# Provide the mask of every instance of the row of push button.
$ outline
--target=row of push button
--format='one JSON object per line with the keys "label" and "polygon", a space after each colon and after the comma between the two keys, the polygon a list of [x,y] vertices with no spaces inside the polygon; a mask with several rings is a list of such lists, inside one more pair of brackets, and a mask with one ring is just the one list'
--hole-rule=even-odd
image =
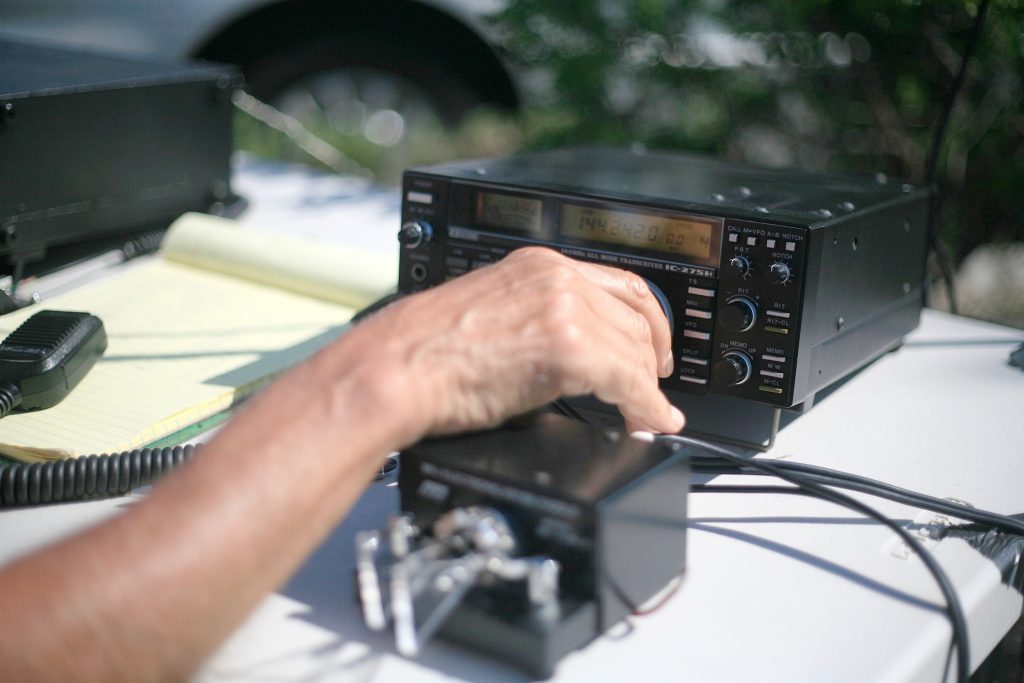
{"label": "row of push button", "polygon": [[[759,237],[754,236],[747,236],[745,239],[745,244],[750,247],[757,246]],[[778,241],[774,238],[765,238],[765,246],[770,249],[776,248]],[[796,241],[787,241],[783,244],[786,251],[793,252],[796,250]],[[739,243],[739,233],[730,233],[727,240],[731,243]]]}
{"label": "row of push button", "polygon": [[491,264],[493,262],[486,260],[472,260],[462,257],[450,256],[445,259],[445,264],[447,268],[447,274],[451,277],[461,275],[470,270],[474,270]]}
{"label": "row of push button", "polygon": [[[779,385],[785,376],[781,370],[771,369],[759,369],[759,376],[763,378],[762,383],[758,387],[759,391],[775,394],[782,394],[784,390]],[[776,364],[785,364],[786,358],[782,356],[765,354],[760,357],[765,363]]]}
{"label": "row of push button", "polygon": [[704,386],[708,383],[710,358],[710,348],[715,290],[708,287],[689,286],[687,290],[686,305],[684,312],[684,328],[682,334],[684,342],[677,375],[681,381]]}
{"label": "row of push button", "polygon": [[765,310],[766,318],[766,323],[764,327],[765,331],[777,334],[789,334],[789,321],[791,314],[787,311],[769,310]]}

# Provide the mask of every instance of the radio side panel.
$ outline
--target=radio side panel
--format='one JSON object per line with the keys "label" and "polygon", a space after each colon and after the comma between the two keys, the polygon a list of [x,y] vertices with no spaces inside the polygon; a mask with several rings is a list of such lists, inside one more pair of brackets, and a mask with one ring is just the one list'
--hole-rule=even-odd
{"label": "radio side panel", "polygon": [[893,205],[883,206],[814,228],[810,234],[809,275],[805,292],[805,309],[799,355],[801,359],[794,394],[798,396],[809,396],[899,345],[903,337],[918,325],[922,306],[926,256],[928,195],[923,190],[907,195]]}
{"label": "radio side panel", "polygon": [[400,249],[398,291],[404,294],[410,294],[444,282],[444,269],[445,247],[448,221],[450,180],[446,177],[407,171],[403,176],[401,229],[398,240],[406,247],[410,246],[403,241],[402,233],[407,225],[414,223],[427,227],[432,232],[415,247]]}

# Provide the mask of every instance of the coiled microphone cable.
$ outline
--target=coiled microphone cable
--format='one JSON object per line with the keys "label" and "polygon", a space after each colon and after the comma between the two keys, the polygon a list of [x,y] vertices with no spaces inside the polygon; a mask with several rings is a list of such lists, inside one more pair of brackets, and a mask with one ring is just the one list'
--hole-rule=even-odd
{"label": "coiled microphone cable", "polygon": [[193,457],[197,447],[192,445],[174,447],[137,449],[114,454],[92,455],[43,463],[19,463],[0,468],[0,508],[97,499],[126,494],[133,489],[150,484]]}

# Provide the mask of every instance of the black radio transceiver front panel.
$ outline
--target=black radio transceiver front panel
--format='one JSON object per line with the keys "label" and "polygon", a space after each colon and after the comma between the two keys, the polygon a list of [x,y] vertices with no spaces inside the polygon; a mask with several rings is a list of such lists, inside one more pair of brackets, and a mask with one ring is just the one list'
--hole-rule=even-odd
{"label": "black radio transceiver front panel", "polygon": [[891,349],[918,324],[923,296],[928,195],[925,189],[880,177],[861,179],[735,165],[698,156],[603,148],[593,148],[525,154],[496,160],[464,162],[411,170],[404,175],[399,290],[410,294],[498,260],[512,250],[529,245],[548,246],[576,259],[624,268],[646,278],[672,315],[675,373],[661,383],[670,394],[717,395],[783,407],[800,405],[825,387]]}

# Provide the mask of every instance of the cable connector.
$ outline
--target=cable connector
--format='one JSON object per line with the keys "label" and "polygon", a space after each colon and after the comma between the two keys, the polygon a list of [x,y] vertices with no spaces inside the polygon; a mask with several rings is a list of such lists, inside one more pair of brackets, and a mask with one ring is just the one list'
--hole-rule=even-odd
{"label": "cable connector", "polygon": [[0,385],[0,418],[4,417],[13,409],[20,405],[22,395],[18,385],[10,381],[3,381]]}

